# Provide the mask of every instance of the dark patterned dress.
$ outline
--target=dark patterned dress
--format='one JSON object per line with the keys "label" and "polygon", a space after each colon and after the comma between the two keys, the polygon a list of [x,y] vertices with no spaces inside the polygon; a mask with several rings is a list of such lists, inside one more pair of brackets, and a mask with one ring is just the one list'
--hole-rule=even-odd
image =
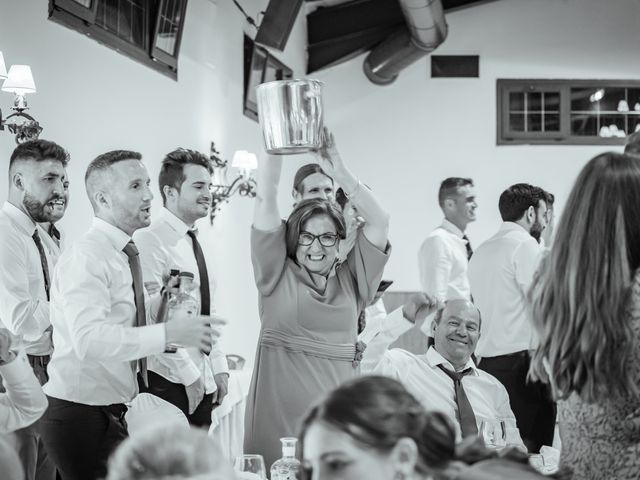
{"label": "dark patterned dress", "polygon": [[[640,402],[636,399],[611,397],[594,404],[583,402],[575,392],[568,399],[558,402],[558,414],[562,444],[561,465],[573,469],[575,479],[586,480],[623,480],[640,479],[640,428],[628,428],[631,422],[625,418],[630,416],[640,417]],[[636,273],[629,305],[627,312],[627,321],[631,322],[633,333],[632,340],[634,347],[628,368],[632,370],[636,385],[640,385],[640,274]]]}

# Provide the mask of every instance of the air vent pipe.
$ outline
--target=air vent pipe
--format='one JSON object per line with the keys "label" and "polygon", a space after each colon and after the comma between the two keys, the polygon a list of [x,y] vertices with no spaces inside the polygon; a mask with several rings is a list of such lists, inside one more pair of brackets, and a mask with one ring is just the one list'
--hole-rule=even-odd
{"label": "air vent pipe", "polygon": [[441,0],[398,0],[405,17],[408,29],[403,28],[393,34],[372,50],[366,58],[363,65],[364,71],[369,80],[378,85],[386,85],[392,83],[403,69],[437,48],[446,38],[448,30]]}

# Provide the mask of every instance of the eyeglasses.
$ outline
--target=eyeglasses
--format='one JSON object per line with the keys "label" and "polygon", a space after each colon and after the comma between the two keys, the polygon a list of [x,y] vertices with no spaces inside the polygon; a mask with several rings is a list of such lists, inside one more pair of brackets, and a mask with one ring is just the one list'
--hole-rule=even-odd
{"label": "eyeglasses", "polygon": [[298,239],[298,244],[304,246],[308,246],[312,245],[316,238],[318,239],[320,244],[325,247],[330,247],[335,245],[338,239],[338,235],[334,233],[325,233],[318,235],[314,235],[308,232],[300,232]]}

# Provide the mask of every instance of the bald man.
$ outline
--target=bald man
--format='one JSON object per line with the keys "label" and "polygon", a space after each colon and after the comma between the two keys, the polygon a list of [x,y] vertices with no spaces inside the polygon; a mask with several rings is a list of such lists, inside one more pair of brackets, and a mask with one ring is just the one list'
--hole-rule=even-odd
{"label": "bald man", "polygon": [[[493,376],[477,368],[471,358],[480,335],[480,312],[470,301],[462,299],[451,299],[443,305],[425,294],[421,293],[415,295],[401,308],[391,313],[384,323],[384,328],[368,345],[361,364],[363,373],[389,376],[398,380],[429,410],[438,410],[448,415],[455,424],[459,440],[478,433],[478,429],[482,421],[504,421],[506,433],[506,444],[525,448],[516,425],[515,417],[510,407],[508,393],[502,384]],[[405,350],[388,348],[399,336],[417,324],[421,328],[427,316],[436,311],[432,327],[434,343],[425,354],[415,355]]]}
{"label": "bald man", "polygon": [[210,350],[214,336],[220,335],[211,325],[225,323],[217,316],[204,316],[179,318],[167,323],[152,324],[159,305],[160,295],[150,300],[145,293],[138,251],[131,238],[136,230],[149,225],[152,195],[148,173],[138,152],[118,150],[100,155],[90,163],[85,176],[85,185],[95,216],[88,232],[62,254],[52,279],[51,298],[51,319],[55,348],[49,367],[50,378],[44,389],[49,401],[49,407],[42,419],[42,438],[63,480],[87,480],[105,477],[107,460],[112,451],[128,434],[125,420],[126,406],[138,393],[137,371],[143,382],[147,381],[146,356],[161,353],[171,344]]}

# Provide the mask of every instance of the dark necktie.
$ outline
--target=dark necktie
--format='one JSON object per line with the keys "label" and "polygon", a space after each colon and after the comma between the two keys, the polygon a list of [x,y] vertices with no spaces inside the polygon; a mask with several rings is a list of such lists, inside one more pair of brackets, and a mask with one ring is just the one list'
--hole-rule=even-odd
{"label": "dark necktie", "polygon": [[61,234],[59,230],[57,229],[53,223],[51,223],[49,227],[48,233],[57,245],[60,246]]}
{"label": "dark necktie", "polygon": [[[124,253],[128,256],[128,259],[133,281],[133,287],[136,310],[136,318],[135,327],[146,326],[146,315],[144,299],[144,289],[142,272],[138,250],[133,241],[129,241],[123,249]],[[132,366],[134,370],[135,377],[136,363],[138,365],[145,387],[148,387],[147,359],[144,357],[132,362]]]}
{"label": "dark necktie", "polygon": [[48,302],[50,299],[50,283],[48,263],[43,245],[38,233],[37,228],[33,233],[32,237],[37,247],[40,257],[41,263],[44,279],[44,285]]}
{"label": "dark necktie", "polygon": [[467,253],[467,257],[469,261],[472,256],[473,254],[473,250],[470,244],[470,242],[467,236],[465,235],[464,234],[462,238],[465,242],[465,245]]}
{"label": "dark necktie", "polygon": [[472,368],[468,368],[461,372],[454,372],[447,369],[441,365],[437,366],[448,376],[454,381],[455,399],[458,409],[458,415],[461,428],[462,438],[472,435],[477,435],[478,431],[475,415],[462,384],[462,378],[473,372]]}
{"label": "dark necktie", "polygon": [[200,291],[201,315],[210,315],[210,299],[209,280],[207,268],[203,252],[196,236],[196,232],[193,230],[188,230],[187,233],[192,239],[193,249],[197,264],[200,282]]}

